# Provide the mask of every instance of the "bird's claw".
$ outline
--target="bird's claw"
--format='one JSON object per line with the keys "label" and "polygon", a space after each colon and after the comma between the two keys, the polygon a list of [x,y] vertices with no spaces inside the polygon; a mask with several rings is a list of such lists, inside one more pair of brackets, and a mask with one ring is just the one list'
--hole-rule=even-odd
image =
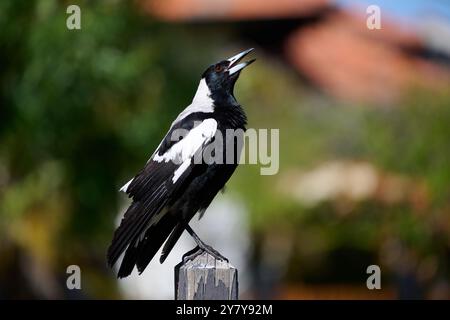
{"label": "bird's claw", "polygon": [[189,251],[183,255],[182,259],[184,263],[190,260],[193,260],[199,255],[203,252],[198,245],[193,250]]}
{"label": "bird's claw", "polygon": [[185,262],[191,260],[193,260],[204,252],[206,252],[212,256],[217,260],[226,261],[228,264],[229,260],[227,258],[222,255],[217,251],[210,246],[209,246],[205,244],[201,244],[203,245],[198,245],[192,250],[183,255],[182,259],[184,263]]}
{"label": "bird's claw", "polygon": [[222,255],[216,250],[211,247],[212,246],[204,245],[203,248],[201,247],[202,250],[208,253],[213,256],[216,260],[226,261],[228,264],[229,260],[227,258]]}

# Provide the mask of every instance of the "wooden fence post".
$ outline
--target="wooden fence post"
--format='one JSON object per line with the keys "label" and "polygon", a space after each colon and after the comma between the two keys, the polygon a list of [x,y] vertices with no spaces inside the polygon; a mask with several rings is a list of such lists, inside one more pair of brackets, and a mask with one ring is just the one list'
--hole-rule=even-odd
{"label": "wooden fence post", "polygon": [[208,253],[204,251],[197,251],[195,249],[187,254],[199,253],[193,260],[184,260],[175,267],[175,300],[238,300],[238,270],[228,262],[216,259]]}

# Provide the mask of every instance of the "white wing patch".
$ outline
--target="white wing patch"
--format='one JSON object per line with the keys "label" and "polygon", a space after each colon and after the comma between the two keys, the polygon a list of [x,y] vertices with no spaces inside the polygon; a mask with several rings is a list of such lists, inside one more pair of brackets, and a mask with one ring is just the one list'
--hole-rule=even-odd
{"label": "white wing patch", "polygon": [[178,169],[176,170],[172,179],[173,183],[175,183],[183,173],[189,166],[191,162],[189,161],[184,161]]}
{"label": "white wing patch", "polygon": [[126,193],[129,186],[132,182],[135,179],[133,178],[126,183],[126,184],[121,187],[119,191],[121,192],[125,192]]}
{"label": "white wing patch", "polygon": [[188,134],[180,141],[175,144],[162,155],[155,154],[152,160],[159,162],[165,162],[172,161],[177,164],[180,164],[179,168],[176,170],[172,179],[174,184],[189,166],[194,155],[202,146],[213,138],[217,129],[217,123],[213,118],[208,118],[196,127],[190,130]]}
{"label": "white wing patch", "polygon": [[[208,118],[203,121],[196,127],[189,131],[189,133],[181,140],[175,144],[161,156],[155,151],[154,155],[146,162],[148,162],[152,160],[158,162],[167,162],[172,161],[175,163],[180,165],[174,173],[172,180],[174,184],[189,166],[191,162],[191,159],[197,151],[205,143],[209,142],[214,136],[217,129],[217,123],[213,118]],[[128,188],[134,179],[134,177],[121,187],[119,191],[126,193]]]}

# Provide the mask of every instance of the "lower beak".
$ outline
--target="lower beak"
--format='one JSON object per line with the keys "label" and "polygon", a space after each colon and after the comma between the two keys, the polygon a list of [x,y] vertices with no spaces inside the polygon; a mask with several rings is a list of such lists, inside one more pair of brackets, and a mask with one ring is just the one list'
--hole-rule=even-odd
{"label": "lower beak", "polygon": [[230,75],[234,74],[240,71],[255,61],[257,59],[253,59],[249,61],[245,62],[239,63],[244,57],[254,50],[255,49],[251,48],[249,49],[244,51],[228,59],[230,63],[228,67],[229,76]]}

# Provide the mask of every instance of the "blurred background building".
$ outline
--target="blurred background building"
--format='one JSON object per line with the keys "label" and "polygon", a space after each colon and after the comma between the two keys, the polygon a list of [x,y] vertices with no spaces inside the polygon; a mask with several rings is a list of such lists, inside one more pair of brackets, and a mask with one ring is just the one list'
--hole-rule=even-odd
{"label": "blurred background building", "polygon": [[[242,298],[309,299],[450,298],[450,126],[450,5],[444,0],[422,1],[283,0],[273,1],[239,0],[204,0],[74,1],[81,9],[81,30],[66,29],[66,2],[53,0],[27,1],[0,1],[0,242],[0,298],[171,298],[173,293],[173,267],[195,243],[185,236],[163,266],[155,260],[143,275],[119,281],[106,266],[105,253],[117,220],[128,200],[116,190],[146,162],[174,117],[191,101],[201,73],[210,64],[248,47],[255,47],[256,63],[242,74],[235,92],[248,114],[250,127],[280,129],[280,172],[273,176],[261,176],[256,165],[242,165],[200,222],[193,222],[202,237],[225,255],[239,268]],[[66,289],[66,267],[79,264],[82,274],[82,290]],[[366,289],[367,266],[377,264],[382,270],[382,290]],[[381,10],[381,29],[369,30],[366,24],[368,5],[378,5]]]}

